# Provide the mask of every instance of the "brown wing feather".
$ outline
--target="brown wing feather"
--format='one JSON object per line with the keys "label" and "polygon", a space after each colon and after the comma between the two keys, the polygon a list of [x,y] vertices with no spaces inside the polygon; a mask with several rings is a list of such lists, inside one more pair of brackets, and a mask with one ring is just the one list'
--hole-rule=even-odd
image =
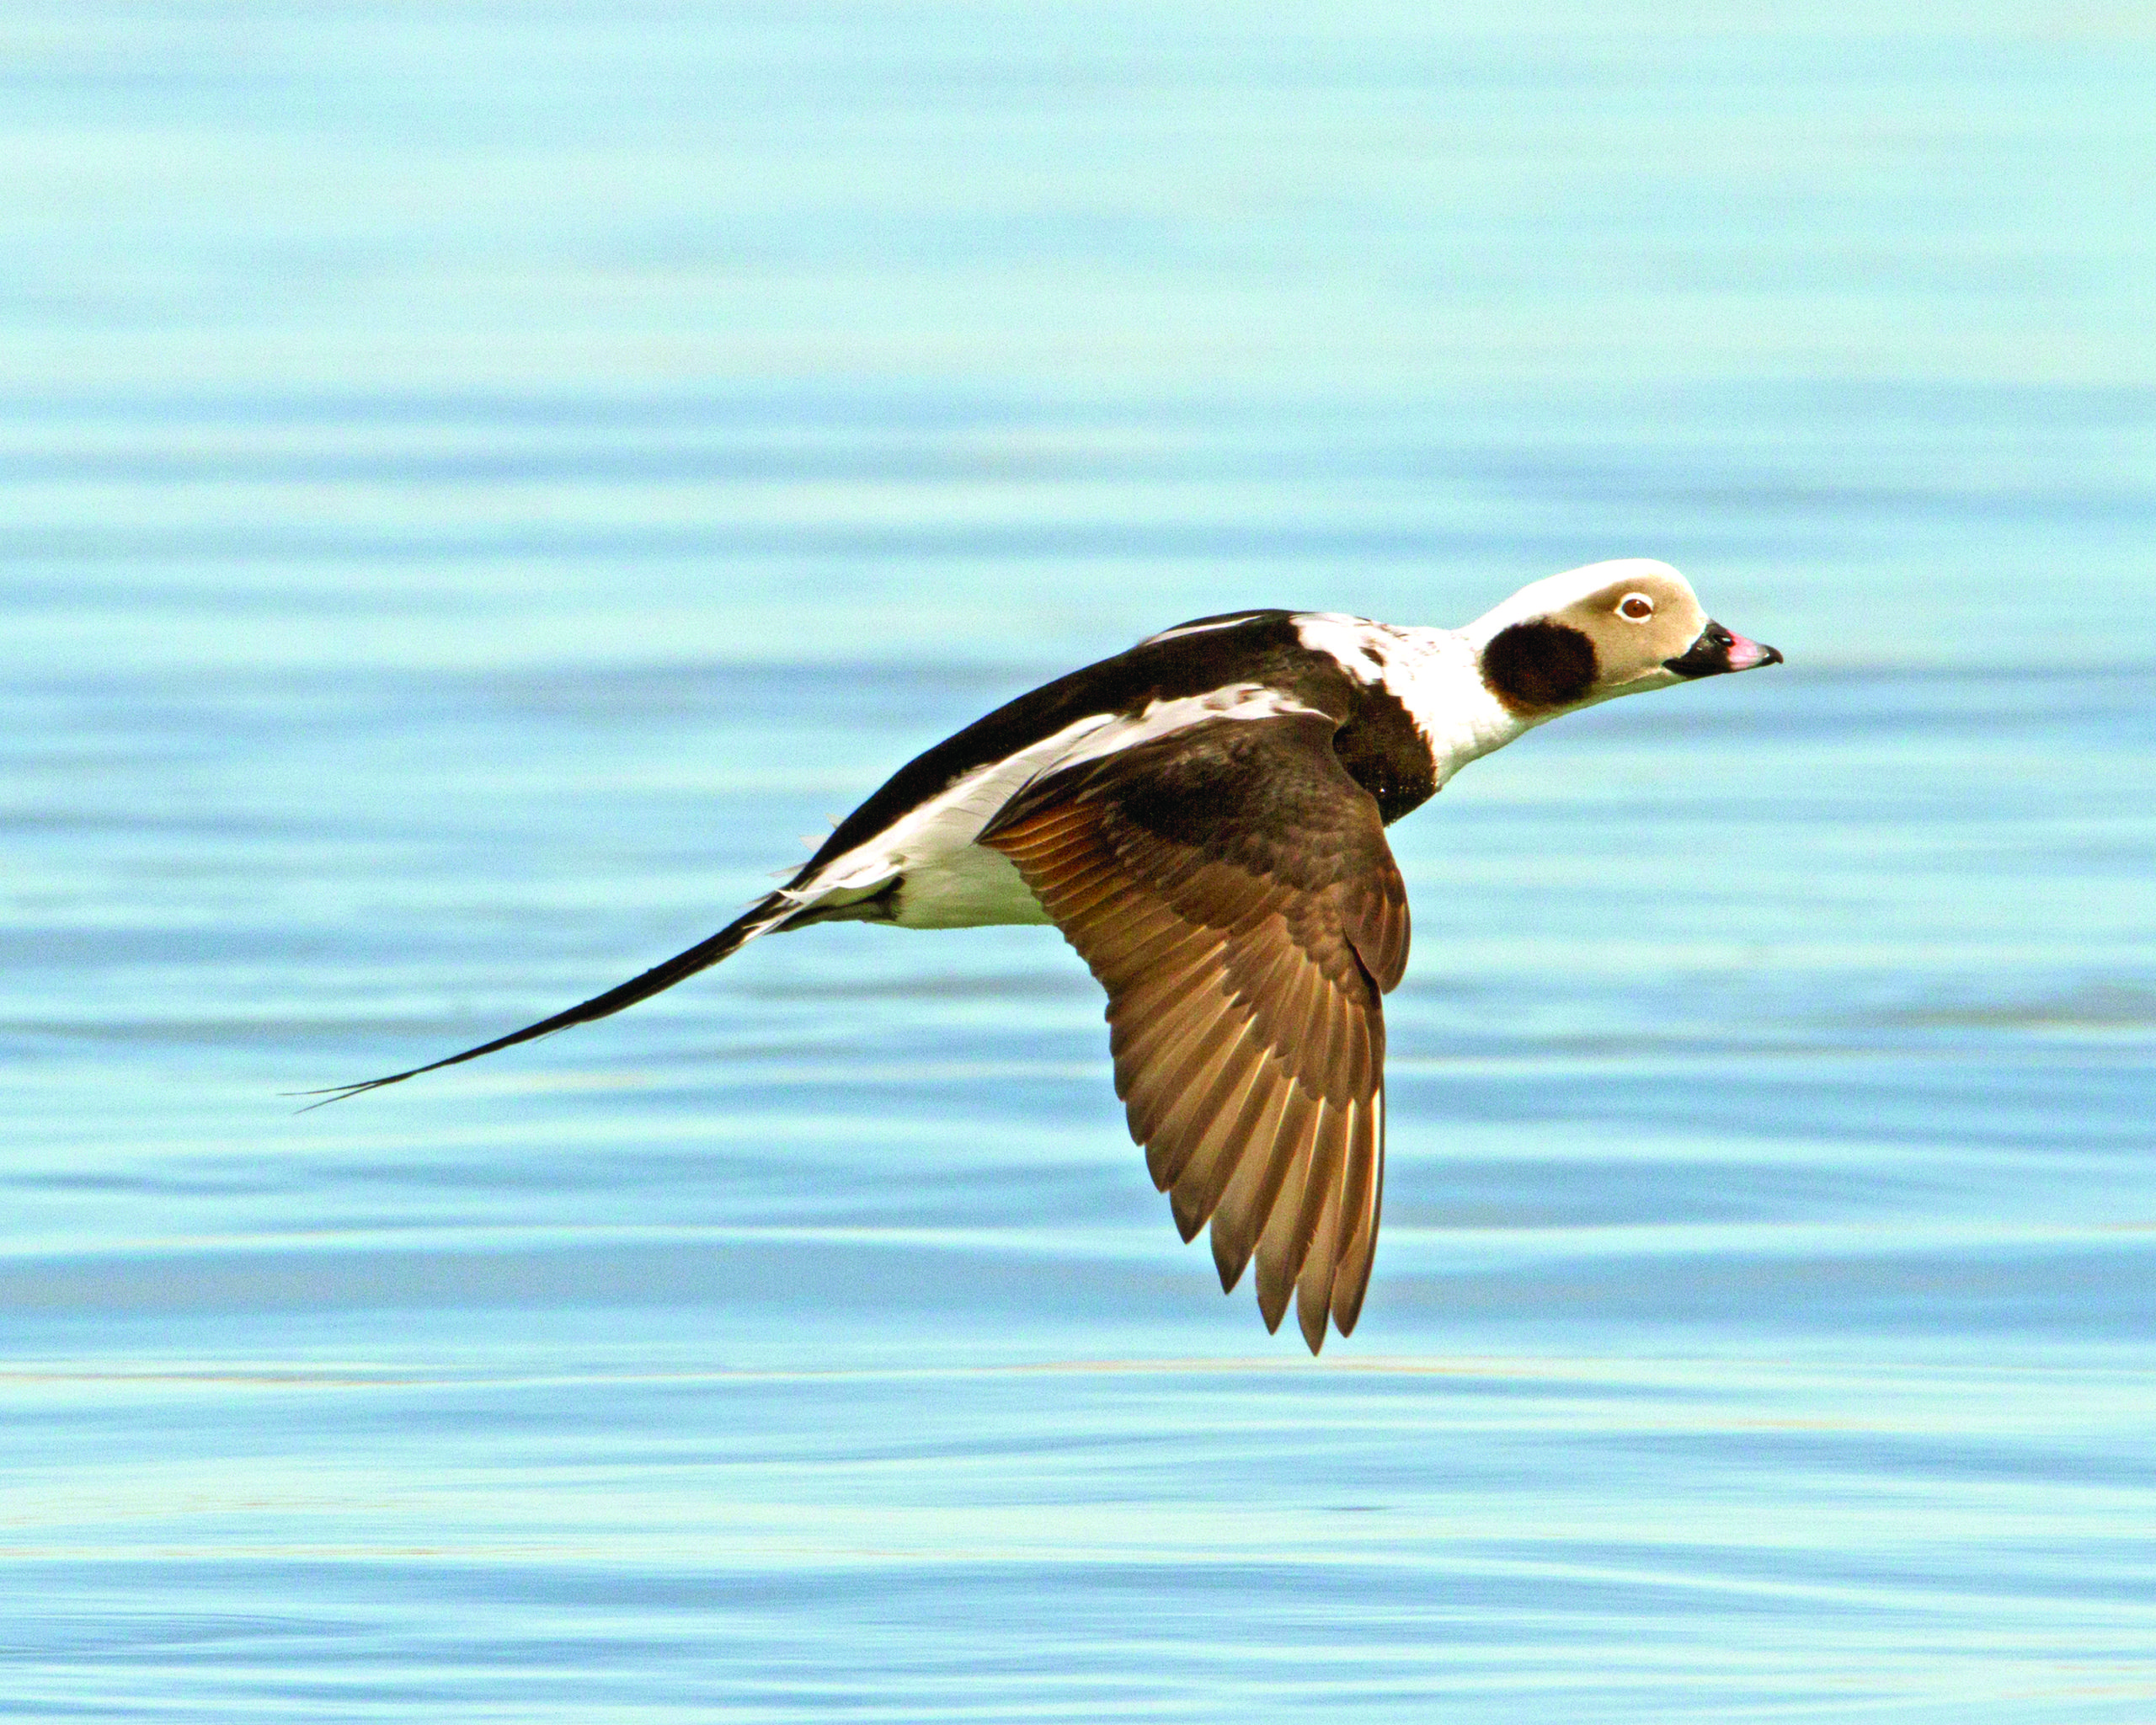
{"label": "brown wing feather", "polygon": [[[1329,723],[1316,715],[1223,724],[1217,747],[1134,751],[1034,793],[983,840],[1006,855],[1107,990],[1115,1080],[1133,1133],[1186,1241],[1208,1224],[1224,1290],[1234,1288],[1255,1254],[1262,1315],[1276,1329],[1294,1295],[1305,1339],[1317,1352],[1331,1324],[1348,1334],[1358,1317],[1370,1274],[1382,1184],[1384,1028],[1380,998],[1404,970],[1409,935],[1406,895],[1374,804],[1332,759]],[[1161,780],[1180,775],[1172,803],[1160,804]]]}

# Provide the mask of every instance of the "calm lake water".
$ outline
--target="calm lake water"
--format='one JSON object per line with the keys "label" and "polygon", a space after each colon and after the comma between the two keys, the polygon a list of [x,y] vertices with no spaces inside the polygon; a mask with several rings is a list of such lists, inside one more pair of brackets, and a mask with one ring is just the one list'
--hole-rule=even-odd
{"label": "calm lake water", "polygon": [[[1316,8],[152,3],[0,5],[0,1714],[16,1719],[1141,1719],[2145,1721],[2156,1717],[2156,45],[2141,8],[1825,4],[1756,29],[1671,7]],[[1363,1325],[1315,1363],[1180,1244],[1121,1127],[1094,985],[1052,932],[824,930],[772,942],[621,1018],[303,1116],[281,1094],[427,1060],[588,996],[708,933],[910,754],[1030,684],[1189,615],[1274,603],[1457,623],[1529,578],[1620,553],[1677,561],[1722,620],[1785,650],[1785,669],[1597,710],[1477,766],[1393,836],[1415,903],[1415,960],[1395,997],[1387,1226]]]}

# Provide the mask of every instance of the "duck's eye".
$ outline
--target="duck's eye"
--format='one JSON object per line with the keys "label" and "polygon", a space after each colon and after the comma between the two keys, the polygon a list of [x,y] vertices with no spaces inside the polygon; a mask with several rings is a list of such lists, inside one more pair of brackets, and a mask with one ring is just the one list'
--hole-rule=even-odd
{"label": "duck's eye", "polygon": [[1626,595],[1620,601],[1617,607],[1618,613],[1630,621],[1643,621],[1651,617],[1654,611],[1654,601],[1646,595],[1636,592]]}

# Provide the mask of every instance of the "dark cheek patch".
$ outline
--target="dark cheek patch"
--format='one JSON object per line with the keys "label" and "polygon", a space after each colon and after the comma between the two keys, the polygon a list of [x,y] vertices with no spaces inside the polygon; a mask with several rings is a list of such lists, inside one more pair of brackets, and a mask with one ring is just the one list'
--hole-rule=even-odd
{"label": "dark cheek patch", "polygon": [[1584,632],[1545,619],[1511,625],[1489,641],[1481,655],[1481,672],[1485,683],[1507,708],[1519,713],[1542,712],[1571,704],[1586,697],[1596,681],[1598,665],[1593,644]]}

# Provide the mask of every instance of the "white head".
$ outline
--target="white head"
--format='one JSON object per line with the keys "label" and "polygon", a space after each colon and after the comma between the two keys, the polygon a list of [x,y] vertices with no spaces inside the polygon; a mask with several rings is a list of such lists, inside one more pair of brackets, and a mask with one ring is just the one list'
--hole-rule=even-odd
{"label": "white head", "polygon": [[1462,631],[1477,652],[1482,681],[1510,713],[1530,722],[1626,694],[1780,662],[1780,653],[1731,633],[1708,617],[1684,576],[1667,563],[1644,558],[1601,562],[1532,583]]}

